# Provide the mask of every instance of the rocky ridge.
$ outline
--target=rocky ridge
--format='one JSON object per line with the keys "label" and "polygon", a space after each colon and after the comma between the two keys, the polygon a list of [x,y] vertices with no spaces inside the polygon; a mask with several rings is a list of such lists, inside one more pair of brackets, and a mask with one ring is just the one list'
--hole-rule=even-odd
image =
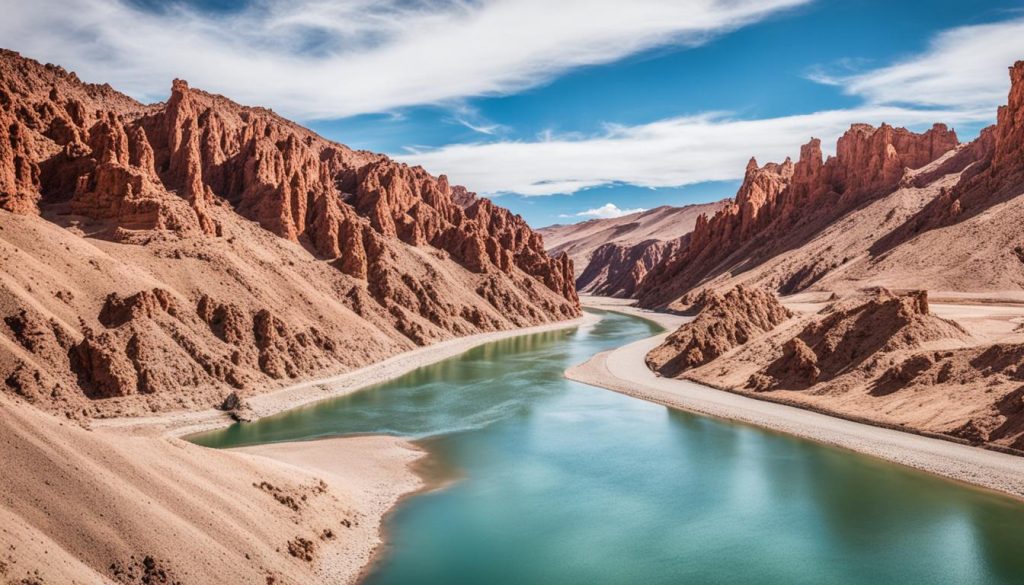
{"label": "rocky ridge", "polygon": [[549,252],[554,255],[565,253],[574,261],[577,289],[588,294],[619,297],[632,297],[636,288],[650,269],[683,243],[702,214],[714,213],[725,205],[727,200],[709,203],[689,205],[680,207],[664,206],[615,218],[589,220],[574,224],[549,226],[538,230],[543,236]]}
{"label": "rocky ridge", "polygon": [[684,378],[740,393],[824,411],[835,415],[922,432],[945,435],[973,443],[1024,451],[1024,404],[1021,387],[1024,374],[1021,364],[1024,346],[1018,342],[983,343],[960,324],[932,313],[926,291],[893,292],[880,288],[860,295],[836,300],[818,312],[800,315],[774,328],[754,335],[708,362],[678,374]]}
{"label": "rocky ridge", "polygon": [[780,304],[773,293],[760,289],[751,289],[739,286],[722,295],[713,291],[708,291],[701,300],[701,307],[694,320],[681,326],[660,345],[649,352],[645,359],[648,367],[665,376],[675,377],[686,371],[712,361],[735,347],[742,345],[757,336],[765,333],[792,317],[792,313]]}
{"label": "rocky ridge", "polygon": [[[838,140],[836,156],[823,160],[820,142],[817,138],[802,146],[798,162],[769,163],[759,167],[754,158],[748,163],[744,180],[733,202],[712,216],[699,219],[687,245],[655,267],[640,285],[637,293],[641,305],[647,307],[666,306],[715,275],[755,265],[787,248],[794,237],[806,237],[817,232],[844,214],[898,187],[906,170],[924,167],[958,145],[955,133],[940,123],[920,134],[886,125],[876,128],[863,124],[855,124]],[[794,274],[778,287],[784,292],[797,292],[814,283],[811,275]]]}
{"label": "rocky ridge", "polygon": [[653,239],[631,245],[612,242],[601,246],[594,251],[586,268],[576,281],[577,288],[582,293],[621,298],[631,298],[635,293],[637,287],[651,269],[678,247],[685,244],[685,237],[677,240],[662,241]]}
{"label": "rocky ridge", "polygon": [[242,106],[175,80],[166,103],[143,105],[105,85],[84,84],[73,73],[5,51],[0,54],[0,120],[7,139],[0,141],[0,249],[5,277],[0,375],[4,388],[43,405],[87,415],[130,412],[144,402],[146,410],[217,404],[230,389],[253,391],[270,383],[355,367],[412,347],[456,336],[565,319],[579,314],[571,259],[546,255],[542,239],[517,215],[421,169],[326,140],[264,108]]}

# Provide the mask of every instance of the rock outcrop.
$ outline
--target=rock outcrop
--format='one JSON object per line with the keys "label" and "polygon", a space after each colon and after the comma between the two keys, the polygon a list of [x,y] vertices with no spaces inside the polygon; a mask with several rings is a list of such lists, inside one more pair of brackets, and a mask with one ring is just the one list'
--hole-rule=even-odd
{"label": "rock outcrop", "polygon": [[[78,413],[122,412],[142,397],[148,409],[198,406],[235,390],[358,366],[408,348],[460,335],[569,318],[579,314],[571,259],[547,255],[541,238],[517,215],[421,169],[331,142],[262,108],[242,106],[174,80],[168,102],[144,106],[105,85],[84,84],[72,73],[6,52],[0,53],[0,215],[5,256],[11,256],[1,309],[7,318],[30,320],[30,332],[57,324],[65,357],[51,361],[52,343],[23,343],[11,322],[1,332],[17,342],[0,354],[0,377],[11,379],[6,386],[46,405],[59,385],[63,407]],[[41,302],[33,292],[44,282],[53,287]],[[77,279],[61,285],[58,273],[74,274]]]}
{"label": "rock outcrop", "polygon": [[839,416],[921,432],[945,435],[973,443],[1024,451],[1024,402],[1022,390],[1024,348],[1012,334],[1006,342],[993,343],[975,338],[961,324],[933,314],[925,291],[898,293],[880,289],[834,301],[817,313],[802,314],[726,354],[683,373],[687,379],[764,399],[814,409]]}
{"label": "rock outcrop", "polygon": [[780,304],[772,292],[761,289],[749,289],[743,286],[739,286],[722,295],[710,291],[703,297],[701,309],[693,321],[682,325],[660,345],[649,352],[646,358],[647,366],[664,376],[675,377],[688,370],[710,362],[734,348],[746,343],[756,336],[766,333],[791,317],[792,313]]}
{"label": "rock outcrop", "polygon": [[[738,266],[748,269],[792,245],[795,237],[809,237],[847,212],[898,187],[906,171],[925,166],[958,145],[955,133],[940,123],[922,134],[886,125],[876,128],[863,124],[854,124],[838,141],[836,155],[823,162],[820,140],[814,139],[802,147],[799,160],[760,166],[752,159],[747,167],[744,180],[733,202],[710,218],[704,217],[697,222],[688,244],[656,266],[639,286],[638,297],[642,306],[653,307],[670,305],[691,289]],[[796,278],[784,292],[794,292],[812,284],[814,279]]]}
{"label": "rock outcrop", "polygon": [[873,359],[877,364],[880,355],[901,351],[921,349],[926,343],[945,339],[964,340],[970,336],[956,323],[932,315],[929,310],[927,291],[918,291],[898,295],[882,289],[871,294],[867,300],[857,299],[832,304],[824,315],[805,326],[800,333],[783,344],[783,355],[749,379],[746,387],[759,391],[786,389],[805,389],[819,383],[826,383],[847,372],[862,367],[871,367],[867,362]]}
{"label": "rock outcrop", "polygon": [[[884,252],[924,231],[939,229],[966,221],[1000,204],[1024,194],[1024,61],[1018,61],[1010,70],[1011,85],[1007,105],[999,107],[996,125],[984,129],[977,139],[950,161],[949,167],[955,165],[965,170],[954,187],[943,189],[939,196],[901,230],[875,248],[877,252]],[[947,172],[954,169],[941,169]]]}

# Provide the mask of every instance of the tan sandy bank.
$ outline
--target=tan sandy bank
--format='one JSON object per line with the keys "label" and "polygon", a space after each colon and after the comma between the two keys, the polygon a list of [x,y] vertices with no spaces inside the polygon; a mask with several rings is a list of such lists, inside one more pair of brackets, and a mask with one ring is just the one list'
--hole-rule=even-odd
{"label": "tan sandy bank", "polygon": [[422,485],[410,466],[423,452],[399,438],[359,437],[254,447],[236,451],[219,451],[196,446],[176,438],[132,436],[111,429],[90,431],[0,396],[0,463],[0,581],[16,583],[174,583],[205,584],[238,583],[354,583],[378,546],[381,517],[403,495]]}
{"label": "tan sandy bank", "polygon": [[864,424],[781,404],[763,401],[715,389],[688,381],[660,377],[646,367],[644,356],[688,318],[632,308],[627,301],[585,297],[582,302],[588,307],[616,311],[651,319],[667,329],[665,333],[596,355],[585,363],[568,369],[565,374],[570,379],[605,388],[681,410],[742,422],[870,455],[949,478],[1005,493],[1024,500],[1024,458],[942,440]]}
{"label": "tan sandy bank", "polygon": [[[479,345],[519,336],[573,328],[599,320],[593,314],[585,314],[579,318],[526,328],[498,331],[458,338],[408,351],[371,365],[335,376],[300,383],[246,399],[251,410],[248,414],[254,420],[326,399],[347,395],[373,385],[389,381],[424,366],[457,356]],[[180,411],[148,417],[129,417],[93,420],[92,425],[97,428],[116,428],[134,434],[181,436],[227,426],[235,422],[227,413],[212,408],[201,411]]]}

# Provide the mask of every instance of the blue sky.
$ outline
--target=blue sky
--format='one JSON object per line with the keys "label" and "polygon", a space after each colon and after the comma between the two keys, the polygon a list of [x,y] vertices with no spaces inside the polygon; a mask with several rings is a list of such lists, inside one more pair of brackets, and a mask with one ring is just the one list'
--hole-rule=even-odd
{"label": "blue sky", "polygon": [[209,0],[174,3],[151,0],[82,0],[72,12],[55,0],[19,4],[0,26],[0,43],[33,57],[63,64],[88,81],[106,81],[147,102],[165,99],[173,76],[244,102],[268,106],[350,146],[384,152],[496,198],[537,227],[636,209],[713,200],[733,196],[746,160],[754,154],[763,162],[793,155],[811,135],[822,138],[827,150],[850,122],[888,122],[921,130],[933,122],[948,122],[967,140],[992,121],[1008,87],[1006,67],[1024,56],[1024,2],[829,0],[340,0]]}

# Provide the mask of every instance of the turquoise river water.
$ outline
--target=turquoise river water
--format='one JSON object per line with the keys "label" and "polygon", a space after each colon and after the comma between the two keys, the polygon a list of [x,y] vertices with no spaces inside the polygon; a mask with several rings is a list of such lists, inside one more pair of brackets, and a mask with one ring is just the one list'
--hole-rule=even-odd
{"label": "turquoise river water", "polygon": [[629,316],[607,312],[599,323],[570,330],[517,337],[493,343],[350,396],[325,401],[253,423],[192,437],[194,442],[216,448],[351,434],[386,433],[412,438],[429,450],[429,469],[435,480],[454,479],[447,487],[406,499],[387,521],[388,549],[365,583],[369,585],[553,585],[758,583],[763,584],[1024,584],[1024,504],[853,453],[754,428],[685,413],[564,379],[562,371],[596,353],[657,333],[657,325]]}

